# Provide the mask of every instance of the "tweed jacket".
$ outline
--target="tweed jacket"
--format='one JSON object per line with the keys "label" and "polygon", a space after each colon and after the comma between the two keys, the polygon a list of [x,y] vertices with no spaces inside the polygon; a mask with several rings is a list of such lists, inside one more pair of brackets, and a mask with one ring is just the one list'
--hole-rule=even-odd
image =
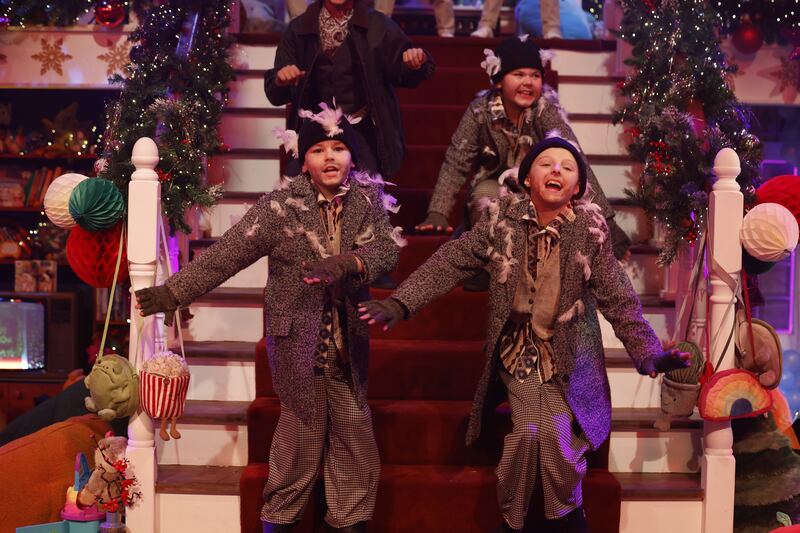
{"label": "tweed jacket", "polygon": [[[600,447],[610,432],[611,410],[610,388],[605,369],[604,352],[597,312],[601,310],[614,329],[641,374],[646,360],[661,352],[660,342],[647,322],[643,319],[640,302],[626,274],[613,255],[604,218],[597,204],[583,202],[575,205],[576,219],[561,226],[560,251],[560,268],[561,286],[552,343],[557,374],[554,378],[563,390],[567,401],[593,448]],[[488,322],[484,370],[476,391],[466,437],[469,445],[480,435],[483,416],[494,406],[487,400],[500,384],[498,371],[501,366],[497,346],[500,333],[510,314],[521,270],[527,266],[525,258],[527,223],[522,217],[528,212],[528,195],[507,193],[504,189],[501,198],[492,202],[474,229],[445,244],[403,283],[392,296],[404,304],[411,315],[484,267],[488,267],[490,276]]]}
{"label": "tweed jacket", "polygon": [[[308,285],[302,281],[302,263],[317,261],[326,253],[320,239],[326,237],[317,202],[317,194],[307,177],[297,176],[286,188],[266,194],[232,227],[213,245],[183,269],[167,280],[166,284],[181,306],[185,306],[263,256],[269,256],[269,274],[264,295],[264,328],[272,377],[278,397],[302,419],[310,422],[314,413],[314,392],[313,383],[314,349],[320,325],[325,298],[325,288],[321,285]],[[351,360],[352,381],[360,402],[366,403],[369,337],[367,324],[358,319],[357,306],[361,301],[369,299],[368,285],[382,274],[392,271],[399,257],[399,248],[386,212],[382,186],[352,177],[350,189],[344,197],[341,233],[341,252],[350,251],[361,259],[365,269],[364,276],[351,276],[343,280],[347,343]]]}
{"label": "tweed jacket", "polygon": [[[505,135],[491,127],[493,119],[490,103],[497,91],[489,90],[483,92],[470,103],[453,135],[440,170],[428,210],[448,216],[453,208],[459,191],[468,179],[472,179],[471,188],[483,180],[497,179],[508,169],[507,162],[510,145]],[[529,147],[546,138],[549,131],[556,130],[561,137],[576,142],[576,137],[568,122],[555,91],[545,86],[543,94],[531,108],[530,119],[524,121],[520,135],[529,137]],[[630,245],[629,239],[613,220],[615,212],[608,202],[591,167],[586,163],[588,181],[587,196],[600,207],[609,224],[616,255],[620,258]]]}
{"label": "tweed jacket", "polygon": [[[405,151],[401,113],[394,87],[413,88],[432,76],[435,68],[432,57],[426,53],[427,61],[419,70],[410,70],[402,61],[403,52],[412,47],[411,41],[392,20],[381,13],[370,9],[360,0],[355,1],[349,27],[349,34],[355,49],[370,118],[374,122],[380,171],[386,176],[393,176],[403,162]],[[317,104],[308,86],[312,71],[322,51],[319,36],[319,14],[323,2],[317,1],[308,6],[306,12],[292,20],[277,49],[274,67],[265,73],[264,84],[266,97],[274,105],[292,104],[291,113],[287,120],[287,128],[296,130],[298,125],[298,109],[314,109]],[[285,66],[293,64],[307,73],[296,87],[281,87],[276,84],[277,72]]]}

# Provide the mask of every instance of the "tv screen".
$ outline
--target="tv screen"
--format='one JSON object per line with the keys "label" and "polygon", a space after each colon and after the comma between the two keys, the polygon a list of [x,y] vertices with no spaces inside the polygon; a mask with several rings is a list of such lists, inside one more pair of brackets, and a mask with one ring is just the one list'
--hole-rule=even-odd
{"label": "tv screen", "polygon": [[37,302],[13,300],[1,300],[0,305],[0,370],[21,370],[42,369],[45,365],[45,353],[46,310],[43,302]]}

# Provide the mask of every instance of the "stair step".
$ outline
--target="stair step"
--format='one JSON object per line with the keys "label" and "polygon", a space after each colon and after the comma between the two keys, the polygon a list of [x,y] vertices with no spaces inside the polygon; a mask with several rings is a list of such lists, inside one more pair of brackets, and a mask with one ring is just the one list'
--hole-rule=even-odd
{"label": "stair step", "polygon": [[190,360],[205,359],[209,359],[229,361],[254,361],[256,352],[256,342],[226,341],[208,341],[202,342],[194,341],[184,342],[185,351],[184,356]]}
{"label": "stair step", "polygon": [[632,501],[703,501],[703,491],[701,483],[701,475],[697,473],[675,473],[663,474],[622,472],[613,474],[622,486],[623,500]]}
{"label": "stair step", "polygon": [[244,467],[236,466],[206,466],[184,465],[159,465],[157,471],[156,493],[187,494],[228,495],[239,495],[239,483]]}

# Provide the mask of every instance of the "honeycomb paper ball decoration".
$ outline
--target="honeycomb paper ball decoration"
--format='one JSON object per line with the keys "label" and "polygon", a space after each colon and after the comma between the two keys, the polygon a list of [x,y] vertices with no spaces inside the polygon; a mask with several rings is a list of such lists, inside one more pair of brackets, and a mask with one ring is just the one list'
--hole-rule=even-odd
{"label": "honeycomb paper ball decoration", "polygon": [[69,212],[79,226],[90,231],[101,231],[109,228],[121,219],[124,209],[124,200],[118,188],[111,181],[98,178],[92,178],[80,182],[73,190],[69,200]]}
{"label": "honeycomb paper ball decoration", "polygon": [[779,204],[773,203],[764,203],[754,207],[745,215],[740,234],[741,243],[747,252],[755,259],[761,261],[776,262],[788,257],[797,245],[799,231],[797,221],[788,209]]}
{"label": "honeycomb paper ball decoration", "polygon": [[795,217],[800,224],[800,176],[792,175],[782,175],[770,179],[761,185],[756,192],[757,201],[759,204],[766,203],[777,203],[787,208]]}
{"label": "honeycomb paper ball decoration", "polygon": [[[88,231],[79,226],[74,227],[68,236],[66,249],[68,263],[78,277],[90,286],[97,288],[107,288],[112,285],[119,248],[123,222],[121,221],[109,229],[97,232]],[[128,279],[128,266],[125,246],[123,246],[117,283],[121,283]]]}
{"label": "honeycomb paper ball decoration", "polygon": [[69,211],[68,204],[72,192],[77,185],[88,178],[84,175],[73,173],[67,173],[56,178],[49,186],[45,195],[43,203],[45,212],[50,221],[55,225],[61,228],[70,229],[77,224]]}

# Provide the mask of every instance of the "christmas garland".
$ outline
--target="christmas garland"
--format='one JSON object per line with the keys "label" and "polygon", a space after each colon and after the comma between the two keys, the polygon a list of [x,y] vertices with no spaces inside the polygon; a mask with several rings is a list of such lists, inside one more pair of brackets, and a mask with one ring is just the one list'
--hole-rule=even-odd
{"label": "christmas garland", "polygon": [[[125,69],[126,76],[117,75],[110,81],[124,85],[121,97],[107,107],[107,123],[103,155],[95,167],[99,176],[114,181],[125,196],[133,168],[131,154],[134,143],[143,136],[154,137],[159,148],[160,160],[157,171],[162,182],[162,208],[172,228],[187,232],[191,229],[184,220],[185,212],[194,205],[211,206],[221,197],[221,188],[205,186],[205,161],[208,156],[227,150],[217,132],[228,93],[227,85],[235,77],[228,61],[228,50],[233,40],[225,33],[230,21],[228,0],[217,0],[210,2],[178,2],[154,8],[139,28],[132,33],[129,39],[136,44],[130,51],[131,62]],[[189,32],[193,20],[196,24],[192,47],[187,50],[180,34]],[[175,53],[178,47],[184,47],[183,53]]]}
{"label": "christmas garland", "polygon": [[619,0],[623,15],[619,36],[633,46],[632,57],[625,61],[634,70],[617,86],[627,101],[614,113],[614,123],[625,123],[631,140],[628,150],[634,160],[643,164],[638,189],[625,191],[641,207],[663,225],[666,232],[659,261],[666,264],[674,260],[682,241],[693,243],[705,225],[704,217],[713,180],[712,169],[715,155],[723,147],[732,147],[740,157],[742,170],[738,180],[748,204],[753,201],[761,158],[761,143],[749,130],[750,111],[739,104],[728,83],[728,76],[737,69],[729,64],[721,51],[716,29],[719,17],[704,0]]}

